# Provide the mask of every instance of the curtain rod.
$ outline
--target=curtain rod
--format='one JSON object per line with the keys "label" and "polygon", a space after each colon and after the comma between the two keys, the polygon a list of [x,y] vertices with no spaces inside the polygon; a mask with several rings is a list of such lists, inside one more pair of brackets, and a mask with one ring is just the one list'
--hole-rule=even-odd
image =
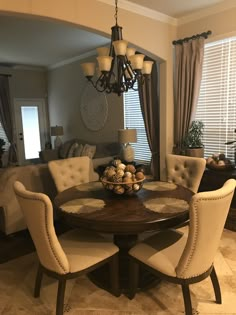
{"label": "curtain rod", "polygon": [[4,76],[11,77],[13,75],[9,74],[6,74],[0,73],[0,76]]}
{"label": "curtain rod", "polygon": [[208,32],[202,32],[204,33],[194,35],[190,37],[187,37],[183,39],[176,40],[171,43],[174,45],[183,44],[184,42],[188,42],[188,41],[197,39],[201,37],[204,37],[205,39],[209,38],[207,37],[213,33],[210,31],[206,31]]}

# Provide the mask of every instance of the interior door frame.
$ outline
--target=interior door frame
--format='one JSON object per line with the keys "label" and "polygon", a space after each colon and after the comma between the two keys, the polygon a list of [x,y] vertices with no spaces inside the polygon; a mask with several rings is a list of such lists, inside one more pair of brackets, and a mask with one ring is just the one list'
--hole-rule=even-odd
{"label": "interior door frame", "polygon": [[46,100],[43,98],[14,98],[14,111],[15,115],[16,131],[16,139],[17,149],[18,159],[19,165],[23,165],[30,164],[32,160],[27,160],[25,159],[24,148],[24,141],[20,139],[20,132],[23,130],[22,127],[21,111],[20,110],[21,106],[35,106],[35,104],[38,108],[39,118],[40,137],[41,149],[45,147],[47,131],[47,125],[46,104]]}

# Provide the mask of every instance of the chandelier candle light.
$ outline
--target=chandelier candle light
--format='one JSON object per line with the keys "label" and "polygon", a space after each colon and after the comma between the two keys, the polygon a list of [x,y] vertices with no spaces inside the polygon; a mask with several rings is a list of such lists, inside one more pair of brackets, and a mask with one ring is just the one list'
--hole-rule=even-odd
{"label": "chandelier candle light", "polygon": [[61,126],[56,126],[58,125],[51,127],[51,136],[55,136],[56,137],[54,141],[54,148],[59,148],[61,146],[62,142],[61,138],[58,136],[62,136],[64,134],[63,129],[63,127]]}
{"label": "chandelier candle light", "polygon": [[136,129],[119,129],[118,132],[118,139],[119,143],[123,144],[123,146],[121,154],[123,160],[127,162],[133,162],[134,160],[134,150],[130,143],[130,142],[133,143],[137,142],[137,134]]}
{"label": "chandelier candle light", "polygon": [[104,47],[97,48],[98,57],[97,58],[99,70],[99,76],[95,84],[92,79],[95,73],[96,64],[91,62],[81,64],[85,76],[92,84],[96,90],[100,92],[115,93],[119,96],[124,92],[127,92],[129,88],[135,90],[134,85],[137,80],[138,84],[144,84],[144,77],[150,75],[152,70],[153,61],[144,61],[144,55],[139,53],[135,54],[136,50],[134,47],[127,48],[128,42],[122,38],[122,28],[117,24],[118,14],[117,0],[115,0],[115,16],[116,24],[111,29],[112,31],[110,48]]}

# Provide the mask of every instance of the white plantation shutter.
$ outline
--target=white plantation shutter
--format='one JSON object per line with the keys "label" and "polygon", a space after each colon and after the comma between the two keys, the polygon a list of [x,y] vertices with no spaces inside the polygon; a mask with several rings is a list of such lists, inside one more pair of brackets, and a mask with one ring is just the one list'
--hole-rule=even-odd
{"label": "white plantation shutter", "polygon": [[137,131],[137,143],[132,143],[132,147],[134,148],[135,152],[135,161],[145,164],[149,163],[151,159],[151,154],[148,142],[146,133],[142,114],[140,104],[138,91],[130,90],[124,94],[124,124],[125,128],[136,129]]}
{"label": "white plantation shutter", "polygon": [[233,130],[236,129],[236,37],[227,39],[212,43],[206,44],[204,50],[203,72],[199,98],[196,112],[195,119],[204,121],[204,126],[205,124],[203,142],[205,147],[205,158],[215,153],[224,153],[234,162],[234,151],[231,146],[226,146],[224,143],[228,141],[236,139],[236,135]]}

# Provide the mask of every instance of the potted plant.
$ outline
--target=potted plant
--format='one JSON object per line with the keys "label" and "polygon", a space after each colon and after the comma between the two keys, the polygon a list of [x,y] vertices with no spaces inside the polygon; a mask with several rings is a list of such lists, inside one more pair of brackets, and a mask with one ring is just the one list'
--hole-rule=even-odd
{"label": "potted plant", "polygon": [[204,146],[202,142],[202,141],[204,126],[203,122],[199,120],[193,120],[191,124],[189,129],[183,141],[183,146],[185,153],[185,155],[189,156],[200,157],[204,157]]}

